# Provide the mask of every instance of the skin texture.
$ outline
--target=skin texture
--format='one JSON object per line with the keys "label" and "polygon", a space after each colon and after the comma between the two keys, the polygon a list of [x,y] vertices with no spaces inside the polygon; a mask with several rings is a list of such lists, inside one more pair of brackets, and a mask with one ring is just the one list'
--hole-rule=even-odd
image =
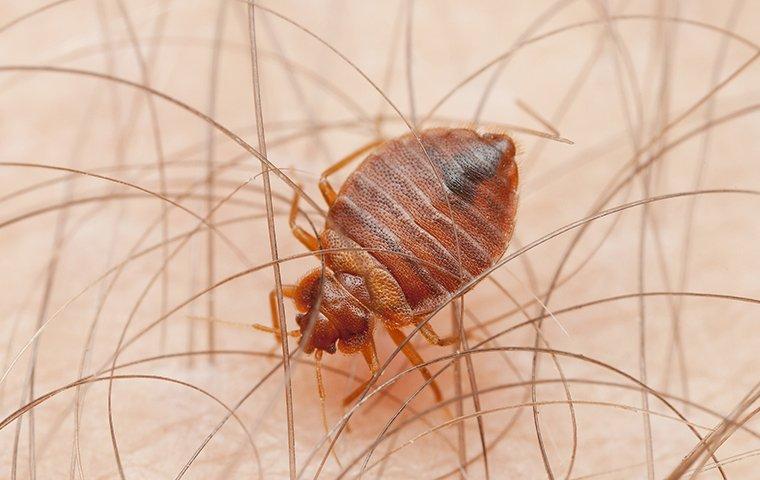
{"label": "skin texture", "polygon": [[[405,401],[409,402],[369,460],[365,478],[486,478],[485,443],[490,478],[566,478],[602,478],[666,478],[700,442],[680,417],[714,445],[727,479],[751,478],[758,469],[758,418],[722,438],[724,416],[742,420],[756,408],[758,283],[759,190],[758,71],[752,45],[703,26],[673,21],[673,17],[708,23],[760,44],[755,2],[483,2],[262,2],[314,32],[371,78],[410,123],[420,128],[468,126],[472,120],[509,124],[520,172],[520,201],[512,239],[501,265],[464,297],[462,324],[471,359],[429,365],[445,400],[437,403],[429,385],[412,399],[424,378],[412,370],[358,407],[335,443],[335,457],[326,450],[314,365],[291,338],[295,475],[313,479],[324,456],[320,478],[337,478],[346,467],[355,478],[369,448]],[[206,121],[157,96],[152,109],[144,90],[77,73],[0,71],[0,352],[3,376],[0,397],[0,478],[289,478],[288,426],[280,351],[272,335],[207,320],[269,325],[268,293],[274,287],[260,161]],[[247,11],[242,3],[127,1],[88,2],[71,0],[0,30],[0,65],[47,65],[108,73],[164,92],[200,110],[257,148]],[[291,24],[261,10],[255,16],[267,159],[294,181],[289,185],[271,171],[274,226],[285,285],[323,267],[290,233],[287,219],[293,184],[304,185],[298,224],[314,235],[323,231],[326,211],[317,187],[320,173],[347,154],[378,138],[400,138],[410,131],[391,105],[343,58]],[[322,361],[328,428],[338,425],[345,411],[340,401],[368,377],[363,356],[334,354]],[[697,190],[712,192],[659,200],[594,219],[578,240],[579,226],[525,251],[535,240],[602,210],[646,198]],[[587,20],[591,23],[534,42],[457,89],[426,122],[427,113],[466,77],[503,55],[519,40]],[[429,324],[441,335],[458,334],[459,304],[437,311]],[[0,3],[0,24],[24,16],[44,2],[12,1]],[[418,333],[410,342],[426,361],[452,354],[457,347],[431,347]],[[403,354],[396,354],[372,390],[410,366]],[[298,329],[297,315],[313,303],[311,296],[295,306],[285,298],[287,329]],[[376,335],[379,367],[397,350],[390,335]],[[706,462],[701,478],[723,478],[704,454],[686,470]],[[524,128],[558,133],[574,145],[526,134]],[[337,190],[359,162],[330,178]],[[447,400],[422,421],[406,422]],[[662,15],[672,20],[618,17],[628,15]],[[479,202],[486,197],[465,188],[463,196]],[[479,346],[485,338],[508,329],[509,333]],[[644,396],[637,380],[652,388]]]}

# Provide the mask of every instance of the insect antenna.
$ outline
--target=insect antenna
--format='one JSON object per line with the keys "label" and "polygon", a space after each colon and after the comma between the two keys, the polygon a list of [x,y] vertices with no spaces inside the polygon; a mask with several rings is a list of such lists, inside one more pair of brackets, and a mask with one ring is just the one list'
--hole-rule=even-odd
{"label": "insect antenna", "polygon": [[[326,394],[323,381],[321,365],[322,362],[323,350],[315,350],[314,354],[315,362],[315,367],[318,391],[320,402],[321,415],[325,436],[329,437],[329,429],[326,412]],[[342,469],[343,467],[341,463],[333,446],[330,452],[337,463]]]}
{"label": "insect antenna", "polygon": [[[212,317],[189,315],[187,318],[194,320],[198,320],[208,322],[222,324],[228,326],[247,330],[251,329],[267,333],[273,334],[277,337],[279,337],[279,330],[272,327],[257,323],[252,323],[250,324],[228,321]],[[288,336],[296,338],[300,337],[301,333],[299,329],[295,329],[287,332]]]}

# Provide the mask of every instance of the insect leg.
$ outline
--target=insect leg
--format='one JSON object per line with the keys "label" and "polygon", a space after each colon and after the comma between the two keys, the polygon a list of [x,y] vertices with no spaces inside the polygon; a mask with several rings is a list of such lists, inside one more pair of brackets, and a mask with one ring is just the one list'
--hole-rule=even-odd
{"label": "insect leg", "polygon": [[[269,295],[269,299],[272,325],[271,329],[262,325],[254,324],[253,327],[258,330],[273,333],[278,343],[282,342],[281,341],[279,325],[276,290],[274,288]],[[289,298],[294,298],[296,291],[296,286],[292,285],[283,285],[282,288],[283,296]],[[287,332],[289,336],[294,336],[300,335],[300,331]]]}
{"label": "insect leg", "polygon": [[[451,345],[458,342],[459,338],[456,334],[448,337],[441,338],[429,325],[430,324],[425,323],[420,327],[420,331],[424,337],[430,344],[440,346],[444,346]],[[416,325],[419,325],[423,322],[417,322]]]}
{"label": "insect leg", "polygon": [[343,168],[356,159],[365,153],[386,141],[381,139],[372,142],[358,149],[329,167],[322,173],[319,182],[319,188],[328,206],[331,206],[334,202],[337,195],[335,191],[329,182],[327,177],[332,174]]}
{"label": "insect leg", "polygon": [[369,383],[372,379],[379,368],[375,347],[374,340],[370,338],[368,344],[361,349],[362,353],[371,373],[370,379],[364,382],[343,400],[343,405],[346,406],[350,404],[363,393]]}
{"label": "insect leg", "polygon": [[[407,342],[402,348],[402,351],[411,363],[416,366],[423,364],[424,362],[422,358],[411,343]],[[406,338],[406,335],[400,330],[385,326],[396,345],[401,345]],[[440,389],[435,380],[432,380],[430,384],[434,394],[436,401],[440,402],[442,399],[442,395]],[[431,380],[432,377],[429,371],[426,367],[421,367],[420,370],[421,375],[427,380]]]}
{"label": "insect leg", "polygon": [[300,195],[298,191],[295,191],[293,199],[292,198],[289,219],[289,225],[293,234],[305,247],[311,251],[315,251],[319,249],[319,243],[316,237],[305,230],[296,224],[296,219],[298,212],[298,206]]}

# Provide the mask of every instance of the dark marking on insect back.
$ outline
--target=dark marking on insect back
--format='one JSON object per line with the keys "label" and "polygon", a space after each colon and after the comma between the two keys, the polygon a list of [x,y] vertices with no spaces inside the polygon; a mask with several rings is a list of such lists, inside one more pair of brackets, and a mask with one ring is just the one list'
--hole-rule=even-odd
{"label": "dark marking on insect back", "polygon": [[447,155],[449,157],[443,165],[443,180],[448,189],[468,202],[472,200],[479,184],[491,178],[496,174],[502,155],[499,151],[486,145],[470,148],[465,148]]}

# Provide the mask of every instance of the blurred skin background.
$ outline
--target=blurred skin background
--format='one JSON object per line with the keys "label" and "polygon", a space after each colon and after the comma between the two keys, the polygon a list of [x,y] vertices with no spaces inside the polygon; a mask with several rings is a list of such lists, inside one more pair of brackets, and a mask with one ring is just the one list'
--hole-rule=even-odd
{"label": "blurred skin background", "polygon": [[[53,2],[9,1],[0,4],[0,293],[0,478],[357,478],[628,478],[750,478],[758,469],[758,351],[760,142],[758,132],[758,4],[752,1],[519,1],[263,2],[253,12],[241,1],[74,0]],[[466,355],[450,357],[455,348],[430,347],[417,335],[412,340],[426,360],[445,359],[430,366],[444,391],[445,409],[436,402],[402,356],[395,356],[380,379],[381,390],[352,412],[346,428],[341,400],[368,376],[361,357],[325,356],[325,410],[335,447],[327,449],[313,362],[290,342],[292,415],[287,414],[282,352],[271,335],[216,321],[269,324],[268,294],[276,285],[269,239],[275,235],[282,283],[290,284],[318,264],[290,234],[287,217],[292,188],[280,176],[302,185],[314,204],[303,200],[299,224],[321,230],[323,204],[315,184],[324,168],[369,142],[425,127],[474,125],[510,132],[518,143],[522,190],[516,232],[506,255],[518,253],[465,296],[463,308],[445,307],[431,321],[442,334],[461,327],[467,332]],[[376,331],[381,363],[395,351],[383,332]],[[282,173],[264,175],[255,152],[261,152]],[[287,328],[296,328],[293,306],[286,301]],[[336,176],[338,186],[352,167]]]}

